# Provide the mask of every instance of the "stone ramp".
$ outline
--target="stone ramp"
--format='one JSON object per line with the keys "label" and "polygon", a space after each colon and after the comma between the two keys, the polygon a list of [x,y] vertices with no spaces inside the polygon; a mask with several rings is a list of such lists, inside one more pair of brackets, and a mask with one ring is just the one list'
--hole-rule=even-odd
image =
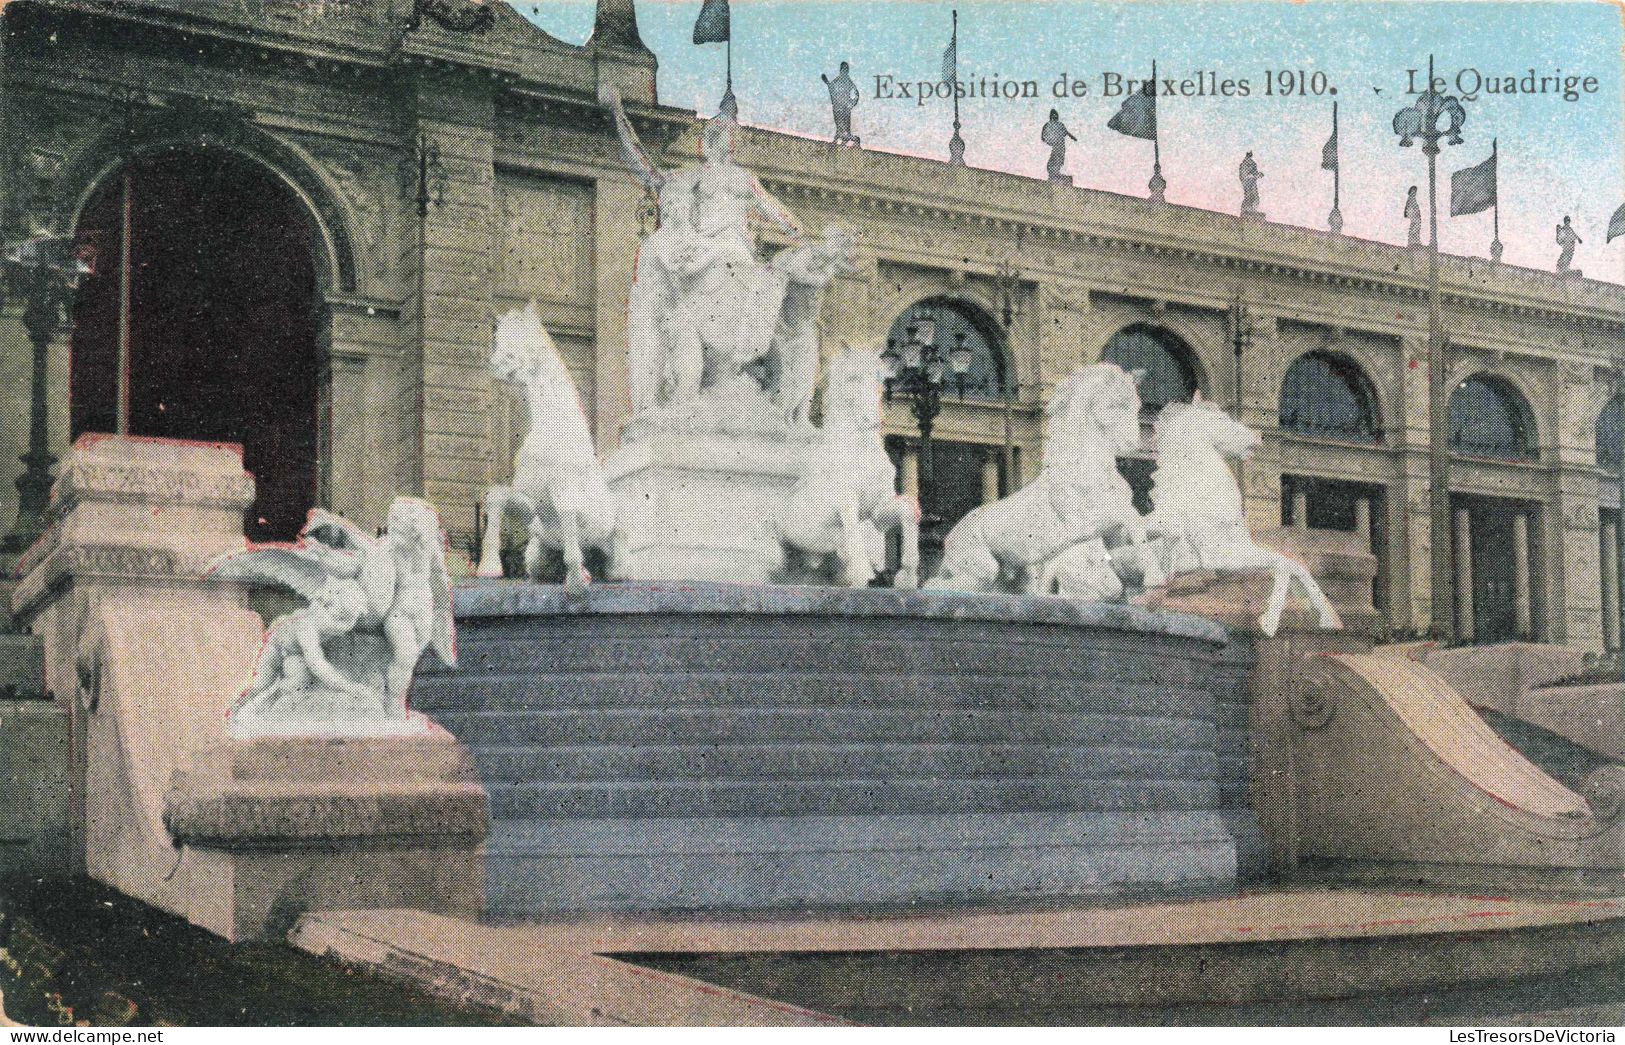
{"label": "stone ramp", "polygon": [[1290,751],[1298,780],[1289,797],[1301,856],[1309,860],[1353,867],[1473,867],[1485,870],[1549,868],[1616,872],[1625,865],[1625,841],[1616,807],[1598,809],[1506,742],[1462,696],[1434,671],[1409,659],[1380,654],[1343,654],[1306,660],[1293,699],[1290,728],[1280,740]]}
{"label": "stone ramp", "polygon": [[968,1020],[977,1012],[1050,1011],[1058,997],[1080,1007],[1228,1004],[1343,997],[1555,973],[1616,962],[1625,956],[1625,899],[1559,901],[1376,890],[1309,888],[1124,906],[879,914],[650,916],[606,915],[492,926],[414,911],[331,911],[306,914],[290,936],[300,948],[373,967],[449,998],[553,1023],[818,1024],[846,1015],[879,1022],[909,1021],[911,1013],[951,1013]]}
{"label": "stone ramp", "polygon": [[302,917],[290,933],[291,943],[307,951],[375,969],[453,1003],[495,1010],[543,1024],[562,1025],[717,1026],[827,1026],[845,1022],[813,1011],[586,952],[561,949],[559,939],[521,927],[503,928],[416,910],[313,912]]}

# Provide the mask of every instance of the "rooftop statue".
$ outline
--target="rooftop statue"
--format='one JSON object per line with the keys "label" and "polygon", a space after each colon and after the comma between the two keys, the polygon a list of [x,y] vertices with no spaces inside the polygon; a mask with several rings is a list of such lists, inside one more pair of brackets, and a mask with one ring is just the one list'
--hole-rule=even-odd
{"label": "rooftop statue", "polygon": [[501,316],[496,328],[490,369],[498,379],[519,383],[526,395],[530,429],[516,455],[512,485],[491,487],[485,498],[485,522],[478,576],[502,577],[503,532],[508,522],[528,526],[524,572],[533,579],[540,577],[543,551],[561,552],[564,560],[564,584],[573,589],[589,584],[583,548],[598,548],[606,557],[609,576],[617,578],[624,555],[624,536],[617,525],[617,509],[596,454],[578,391],[534,303]]}
{"label": "rooftop statue", "polygon": [[1572,272],[1572,266],[1573,258],[1577,245],[1583,242],[1573,228],[1569,216],[1565,216],[1561,225],[1556,226],[1556,233],[1555,242],[1560,246],[1560,253],[1557,262],[1556,270],[1559,274]]}
{"label": "rooftop statue", "polygon": [[1241,184],[1243,196],[1240,213],[1244,217],[1262,217],[1258,182],[1264,175],[1257,165],[1252,151],[1248,151],[1238,167],[1238,176]]}
{"label": "rooftop statue", "polygon": [[429,728],[428,720],[407,714],[406,695],[423,650],[431,648],[444,664],[456,666],[450,584],[445,563],[445,537],[433,506],[415,498],[399,497],[391,505],[386,533],[376,540],[340,516],[313,510],[296,546],[255,548],[222,556],[209,567],[219,578],[273,584],[289,588],[308,603],[278,618],[271,624],[253,680],[229,714],[233,736],[305,735],[366,736],[423,732]]}
{"label": "rooftop statue", "polygon": [[[805,372],[805,361],[785,358],[808,347],[791,327],[804,322],[808,304],[785,300],[792,283],[813,291],[811,318],[816,318],[816,293],[840,272],[851,270],[851,234],[833,231],[811,244],[801,244],[801,223],[734,159],[735,122],[722,117],[707,122],[701,136],[701,162],[668,174],[660,171],[644,150],[614,91],[606,88],[604,99],[612,111],[626,158],[640,179],[658,195],[660,222],[641,246],[629,302],[628,377],[633,417],[626,438],[637,440],[655,416],[655,427],[694,431],[783,432],[786,416],[797,413],[796,404],[786,404],[779,374]],[[797,245],[766,263],[759,258],[752,219],[765,221],[793,237]],[[799,316],[785,317],[787,305]]]}
{"label": "rooftop statue", "polygon": [[[942,568],[925,587],[932,589],[1042,593],[1058,582],[1052,562],[1075,547],[1099,541],[1102,550],[1143,544],[1146,538],[1145,522],[1133,505],[1132,491],[1116,467],[1117,457],[1140,447],[1138,376],[1110,363],[1096,362],[1082,368],[1058,386],[1047,410],[1052,431],[1040,474],[1034,482],[999,501],[971,511],[946,536]],[[1111,584],[1102,577],[1100,587],[1110,591]]]}
{"label": "rooftop statue", "polygon": [[1068,140],[1077,141],[1076,137],[1069,130],[1059,116],[1058,110],[1052,109],[1049,114],[1049,120],[1041,130],[1040,139],[1042,143],[1050,147],[1051,152],[1046,168],[1049,181],[1070,183],[1070,178],[1063,173],[1066,157]]}
{"label": "rooftop statue", "polygon": [[834,144],[860,146],[862,140],[853,133],[851,123],[852,111],[859,105],[860,94],[851,77],[849,62],[841,61],[838,74],[833,80],[826,74],[820,74],[829,92],[835,127]]}

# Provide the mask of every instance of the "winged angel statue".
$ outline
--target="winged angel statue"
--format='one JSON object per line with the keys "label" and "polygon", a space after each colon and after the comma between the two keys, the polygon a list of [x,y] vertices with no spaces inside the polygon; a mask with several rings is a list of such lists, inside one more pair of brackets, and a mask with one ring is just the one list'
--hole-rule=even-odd
{"label": "winged angel statue", "polygon": [[217,578],[283,585],[308,603],[276,619],[269,628],[254,678],[231,711],[230,728],[233,736],[290,735],[380,735],[423,732],[428,720],[406,712],[406,696],[415,667],[427,647],[447,666],[457,665],[450,585],[444,558],[445,539],[434,507],[416,498],[401,497],[392,501],[385,534],[376,540],[345,519],[319,509],[312,512],[296,546],[256,548],[221,556],[210,565]]}

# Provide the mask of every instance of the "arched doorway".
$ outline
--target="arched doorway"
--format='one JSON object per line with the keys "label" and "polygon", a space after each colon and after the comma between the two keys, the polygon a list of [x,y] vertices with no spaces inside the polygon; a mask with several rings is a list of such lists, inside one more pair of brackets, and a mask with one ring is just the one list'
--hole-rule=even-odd
{"label": "arched doorway", "polygon": [[[138,158],[128,165],[131,233],[129,421],[131,435],[242,443],[245,467],[255,476],[257,499],[244,524],[253,540],[285,540],[294,536],[317,497],[320,368],[320,316],[309,217],[300,201],[268,171],[243,157],[217,150],[167,150]],[[97,273],[82,284],[74,305],[70,409],[73,435],[115,430],[120,291],[119,253],[125,178],[120,171],[105,181],[82,212],[79,232],[97,246]]]}

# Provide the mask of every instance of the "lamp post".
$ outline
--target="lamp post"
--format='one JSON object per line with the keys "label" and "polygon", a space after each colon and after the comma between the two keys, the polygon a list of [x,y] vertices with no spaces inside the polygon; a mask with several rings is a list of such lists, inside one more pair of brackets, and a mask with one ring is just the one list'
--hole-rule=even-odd
{"label": "lamp post", "polygon": [[941,411],[944,388],[951,380],[961,400],[968,386],[967,376],[974,354],[966,344],[966,334],[957,333],[953,347],[945,349],[937,343],[937,319],[929,310],[917,309],[905,328],[905,337],[901,345],[891,340],[881,357],[886,369],[885,399],[889,403],[899,396],[907,398],[920,435],[919,474],[923,526],[933,525],[937,520],[930,516],[928,507],[933,489],[933,461],[932,438],[935,420]]}
{"label": "lamp post", "polygon": [[1240,421],[1243,404],[1242,376],[1244,354],[1253,347],[1255,333],[1250,310],[1244,302],[1239,288],[1231,304],[1231,334],[1233,358],[1234,414]]}
{"label": "lamp post", "polygon": [[[1432,626],[1435,634],[1442,636],[1449,620],[1453,620],[1455,601],[1451,535],[1453,531],[1449,497],[1450,458],[1448,442],[1449,376],[1440,310],[1437,184],[1437,161],[1441,142],[1459,146],[1466,113],[1460,100],[1437,91],[1433,58],[1430,54],[1427,88],[1412,105],[1397,112],[1392,123],[1401,147],[1409,147],[1418,139],[1427,158],[1430,238],[1428,256],[1428,363],[1430,442],[1430,528],[1431,532]],[[1443,129],[1439,126],[1441,119],[1448,121]]]}
{"label": "lamp post", "polygon": [[28,549],[44,530],[44,518],[53,481],[51,470],[57,459],[49,452],[47,384],[49,347],[66,314],[79,279],[91,270],[69,237],[38,236],[6,250],[3,259],[3,277],[0,281],[0,306],[9,298],[22,302],[22,323],[33,349],[31,382],[29,440],[27,451],[20,458],[26,467],[15,483],[19,493],[17,517],[11,531],[0,542],[0,550],[11,555]]}
{"label": "lamp post", "polygon": [[1004,260],[995,270],[993,277],[999,301],[1004,338],[1005,358],[1002,372],[1003,442],[1002,452],[1003,466],[1003,481],[1002,496],[1009,496],[1016,488],[1013,434],[1013,408],[1016,391],[1013,354],[1010,350],[1013,343],[1012,337],[1014,320],[1019,313],[1017,295],[1022,275],[1009,260]]}

